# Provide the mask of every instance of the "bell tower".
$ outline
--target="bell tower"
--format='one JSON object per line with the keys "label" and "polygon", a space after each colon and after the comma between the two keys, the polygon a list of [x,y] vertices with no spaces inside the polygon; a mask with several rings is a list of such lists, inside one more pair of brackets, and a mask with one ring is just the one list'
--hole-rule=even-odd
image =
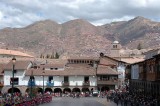
{"label": "bell tower", "polygon": [[120,43],[118,41],[114,41],[111,45],[111,49],[110,54],[111,57],[120,57],[120,52],[121,48],[122,48]]}

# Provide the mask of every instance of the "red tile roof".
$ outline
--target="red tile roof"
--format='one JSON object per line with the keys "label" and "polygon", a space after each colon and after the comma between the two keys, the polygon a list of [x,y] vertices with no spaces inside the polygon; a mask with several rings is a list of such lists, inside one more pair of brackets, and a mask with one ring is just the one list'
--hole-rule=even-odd
{"label": "red tile roof", "polygon": [[32,59],[33,56],[27,54],[19,51],[12,50],[0,49],[0,54],[7,55],[12,55],[26,57],[31,57]]}
{"label": "red tile roof", "polygon": [[[28,61],[16,61],[15,66],[15,70],[18,69],[27,69],[28,65],[32,62]],[[9,63],[5,65],[4,69],[7,70],[12,70],[13,68],[13,64],[11,60]]]}
{"label": "red tile roof", "polygon": [[98,66],[97,73],[98,74],[102,75],[100,74],[109,75],[118,75],[118,72],[114,69],[113,69],[108,66]]}
{"label": "red tile roof", "polygon": [[[38,76],[43,76],[41,75],[50,76],[48,75],[57,76],[66,76],[70,75],[68,76],[77,75],[85,75],[83,76],[87,75],[87,76],[91,75],[95,75],[96,73],[95,69],[92,67],[88,65],[76,64],[71,64],[67,65],[64,69],[65,70],[44,70],[42,68],[36,69],[30,69],[26,71],[26,75],[31,75],[31,74],[33,70],[33,75]],[[45,73],[43,75],[43,70]]]}

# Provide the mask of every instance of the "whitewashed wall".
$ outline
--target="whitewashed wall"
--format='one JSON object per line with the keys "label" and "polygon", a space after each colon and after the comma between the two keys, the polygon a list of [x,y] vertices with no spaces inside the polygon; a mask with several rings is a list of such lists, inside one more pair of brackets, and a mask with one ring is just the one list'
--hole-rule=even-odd
{"label": "whitewashed wall", "polygon": [[118,66],[117,69],[117,70],[120,75],[118,75],[118,78],[125,78],[125,68],[124,64],[122,64]]}
{"label": "whitewashed wall", "polygon": [[[68,86],[82,86],[84,81],[84,76],[69,76],[69,83],[70,85]],[[62,82],[64,81],[64,76],[53,76],[54,86],[62,86]],[[41,76],[34,76],[35,78],[36,85],[41,86],[43,86],[43,77]],[[89,78],[90,82],[90,86],[96,86],[97,82],[96,84],[96,77],[90,76]],[[23,79],[23,85],[26,85],[27,87],[28,83],[30,76],[25,76]],[[44,76],[44,85],[46,86],[48,80],[48,76]]]}
{"label": "whitewashed wall", "polygon": [[82,86],[84,81],[84,76],[70,76],[69,79],[70,86]]}
{"label": "whitewashed wall", "polygon": [[62,76],[55,76],[53,77],[54,85],[55,86],[62,86],[62,82],[64,81],[64,77]]}
{"label": "whitewashed wall", "polygon": [[[16,74],[15,72],[14,74],[14,78],[19,78],[19,80],[18,84],[20,85],[24,85],[23,76],[24,78],[24,70],[17,70]],[[10,70],[7,71],[7,69],[4,73],[4,85],[10,85],[10,78],[12,78],[12,71]]]}
{"label": "whitewashed wall", "polygon": [[[23,85],[28,86],[28,83],[30,76],[24,76],[24,71],[22,70],[17,70],[17,73],[14,74],[14,78],[15,77],[19,78],[19,85]],[[68,86],[82,86],[84,81],[84,76],[69,76],[69,83],[70,85]],[[62,82],[64,81],[64,76],[53,76],[54,86],[62,86]],[[12,76],[12,71],[5,71],[4,76],[4,85],[10,85],[10,79]],[[43,76],[34,76],[36,85],[41,86],[43,86]],[[96,77],[94,76],[89,76],[90,86],[95,86],[97,85],[96,81]],[[44,76],[44,85],[45,87],[48,81],[48,77],[50,76]]]}
{"label": "whitewashed wall", "polygon": [[138,79],[139,77],[139,65],[137,64],[133,64],[135,65],[131,65],[131,79]]}
{"label": "whitewashed wall", "polygon": [[90,84],[90,86],[97,86],[97,77],[95,76],[89,76]]}

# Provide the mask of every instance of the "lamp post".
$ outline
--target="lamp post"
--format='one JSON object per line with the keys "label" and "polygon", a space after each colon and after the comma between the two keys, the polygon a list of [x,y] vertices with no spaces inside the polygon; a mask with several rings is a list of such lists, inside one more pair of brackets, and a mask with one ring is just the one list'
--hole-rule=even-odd
{"label": "lamp post", "polygon": [[30,84],[31,87],[30,96],[32,100],[32,95],[33,83],[33,70],[31,70],[31,74],[30,81],[31,86]]}
{"label": "lamp post", "polygon": [[14,87],[14,76],[15,66],[16,58],[14,56],[12,59],[13,66],[12,69],[12,80],[11,78],[12,84],[12,90],[11,94],[12,98],[12,102],[14,103],[13,99],[14,101],[13,97]]}
{"label": "lamp post", "polygon": [[43,75],[43,90],[42,94],[43,98],[43,104],[44,102],[44,73],[45,75],[44,69],[42,73]]}
{"label": "lamp post", "polygon": [[[100,63],[101,58],[105,55],[102,53],[101,52],[98,60],[96,64],[97,65],[96,68],[96,75],[97,87],[97,92],[98,90],[98,74],[97,76],[98,67]],[[100,90],[101,90],[101,89],[100,88]]]}

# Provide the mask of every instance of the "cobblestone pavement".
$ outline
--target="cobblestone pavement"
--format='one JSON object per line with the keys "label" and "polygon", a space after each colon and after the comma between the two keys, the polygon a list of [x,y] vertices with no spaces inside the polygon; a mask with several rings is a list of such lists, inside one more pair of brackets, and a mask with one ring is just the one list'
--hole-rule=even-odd
{"label": "cobblestone pavement", "polygon": [[60,98],[62,97],[55,97],[51,103],[46,103],[39,106],[116,106],[116,104],[112,102],[107,102],[106,98],[89,97],[81,98],[76,98],[64,97]]}

